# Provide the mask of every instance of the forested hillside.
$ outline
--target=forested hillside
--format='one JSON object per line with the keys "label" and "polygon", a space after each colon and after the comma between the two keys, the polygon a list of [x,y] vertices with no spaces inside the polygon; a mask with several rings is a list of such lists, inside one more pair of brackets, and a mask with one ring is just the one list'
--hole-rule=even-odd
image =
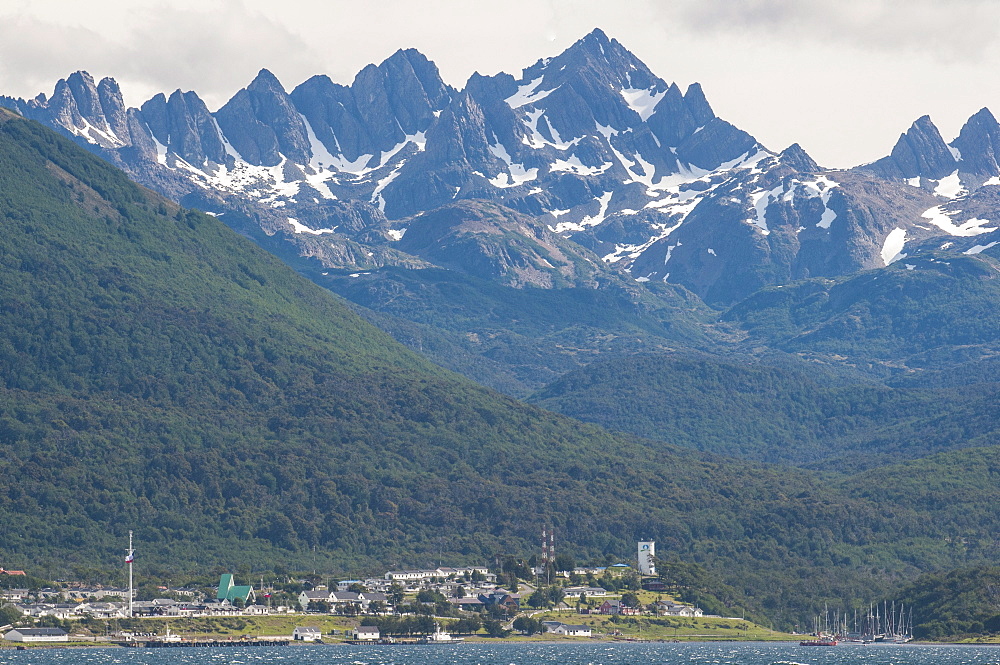
{"label": "forested hillside", "polygon": [[[354,315],[341,303],[211,217],[179,208],[129,182],[124,175],[39,125],[4,114],[0,120],[0,456],[0,555],[8,567],[33,567],[53,577],[76,566],[117,569],[127,530],[135,530],[144,564],[161,569],[320,567],[335,573],[453,561],[484,561],[501,552],[531,554],[542,523],[554,524],[563,548],[581,560],[630,557],[638,537],[655,536],[663,551],[707,567],[735,589],[728,603],[764,609],[781,621],[808,615],[823,601],[863,599],[916,572],[987,559],[988,550],[955,550],[951,525],[976,508],[964,537],[985,540],[997,530],[996,515],[980,506],[993,498],[975,481],[963,506],[921,503],[912,473],[884,473],[877,496],[805,471],[753,465],[622,436],[517,402],[433,366]],[[961,457],[950,467],[961,478]]]}
{"label": "forested hillside", "polygon": [[785,367],[702,358],[643,355],[602,360],[567,374],[532,397],[531,401],[546,408],[612,429],[690,448],[768,462],[845,471],[882,466],[955,448],[993,445],[1000,437],[1000,409],[997,405],[1000,383],[982,381],[993,377],[963,373],[979,381],[969,384],[958,381],[932,380],[926,386],[916,377],[901,379],[895,387],[875,382],[849,382],[817,365],[785,363]]}

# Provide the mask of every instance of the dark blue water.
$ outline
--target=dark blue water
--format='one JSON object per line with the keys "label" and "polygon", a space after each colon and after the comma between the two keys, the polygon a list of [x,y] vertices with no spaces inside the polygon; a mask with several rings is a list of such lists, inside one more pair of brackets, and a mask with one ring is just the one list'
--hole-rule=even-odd
{"label": "dark blue water", "polygon": [[687,644],[633,643],[579,643],[563,644],[500,643],[486,644],[363,647],[346,645],[227,648],[191,648],[144,650],[129,650],[118,648],[0,650],[0,665],[260,665],[273,663],[277,665],[636,665],[643,664],[736,665],[1000,665],[1000,645],[991,647],[892,645],[801,647],[795,644],[747,643],[705,643]]}

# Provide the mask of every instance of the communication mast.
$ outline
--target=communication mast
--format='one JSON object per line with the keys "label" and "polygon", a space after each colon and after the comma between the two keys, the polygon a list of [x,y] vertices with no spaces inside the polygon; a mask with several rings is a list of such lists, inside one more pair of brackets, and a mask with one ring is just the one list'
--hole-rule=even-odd
{"label": "communication mast", "polygon": [[551,526],[543,526],[542,533],[542,552],[541,567],[545,572],[547,585],[551,583],[550,572],[554,565],[555,560],[554,539],[554,528]]}
{"label": "communication mast", "polygon": [[128,615],[131,619],[133,616],[133,600],[134,596],[133,575],[134,550],[133,547],[133,531],[129,530],[129,547],[126,554],[125,561],[128,565],[129,587],[129,602]]}

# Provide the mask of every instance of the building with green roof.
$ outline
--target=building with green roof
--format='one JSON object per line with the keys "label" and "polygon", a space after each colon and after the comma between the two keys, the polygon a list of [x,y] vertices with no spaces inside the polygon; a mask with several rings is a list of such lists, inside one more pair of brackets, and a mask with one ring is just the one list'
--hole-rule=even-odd
{"label": "building with green roof", "polygon": [[247,585],[245,586],[235,585],[233,575],[231,574],[223,574],[220,578],[220,582],[218,587],[217,600],[221,601],[226,600],[232,603],[237,599],[241,600],[244,605],[249,605],[255,602],[256,598],[252,586]]}

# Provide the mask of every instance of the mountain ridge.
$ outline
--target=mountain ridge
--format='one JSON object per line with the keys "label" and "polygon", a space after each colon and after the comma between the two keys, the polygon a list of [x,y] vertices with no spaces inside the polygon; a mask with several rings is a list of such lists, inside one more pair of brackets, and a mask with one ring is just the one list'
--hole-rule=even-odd
{"label": "mountain ridge", "polygon": [[[661,280],[685,286],[715,306],[729,306],[759,288],[817,275],[840,276],[885,265],[901,256],[927,250],[929,241],[963,251],[994,242],[992,191],[1000,185],[996,156],[1000,127],[986,108],[973,115],[952,144],[946,144],[927,116],[918,119],[883,160],[843,171],[823,170],[798,145],[774,154],[750,135],[717,117],[697,82],[685,90],[656,76],[617,40],[596,29],[555,57],[540,59],[516,76],[472,74],[461,91],[445,84],[433,63],[414,49],[399,50],[381,63],[363,68],[348,87],[317,74],[288,92],[266,68],[213,114],[194,92],[155,96],[137,108],[125,109],[117,83],[79,72],[58,83],[51,98],[0,99],[0,103],[83,141],[141,182],[179,201],[197,202],[221,216],[249,209],[265,235],[330,268],[371,269],[386,265],[420,265],[396,247],[409,219],[459,200],[488,200],[535,217],[551,231],[597,252],[608,265],[638,281]],[[894,204],[924,194],[923,211]],[[364,219],[362,235],[344,232]],[[871,207],[876,195],[890,203]]]}

